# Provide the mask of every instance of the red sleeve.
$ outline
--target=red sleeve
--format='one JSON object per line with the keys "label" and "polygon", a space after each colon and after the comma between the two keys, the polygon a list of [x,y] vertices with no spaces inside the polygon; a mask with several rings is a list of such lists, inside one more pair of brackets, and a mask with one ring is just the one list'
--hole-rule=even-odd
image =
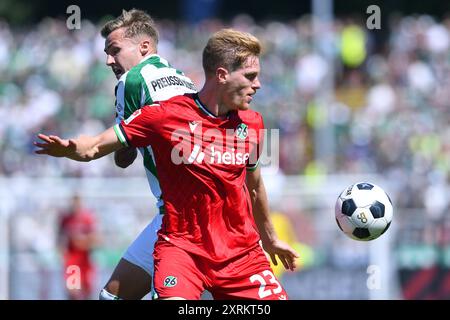
{"label": "red sleeve", "polygon": [[152,105],[144,106],[136,111],[128,118],[119,124],[119,128],[124,139],[123,143],[128,146],[139,147],[143,147],[153,144],[164,117],[164,108],[159,104],[154,104]]}

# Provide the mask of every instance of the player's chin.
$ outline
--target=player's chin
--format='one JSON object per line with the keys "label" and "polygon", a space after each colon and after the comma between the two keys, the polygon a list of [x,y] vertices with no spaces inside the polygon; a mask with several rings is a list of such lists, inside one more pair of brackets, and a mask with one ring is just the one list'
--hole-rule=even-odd
{"label": "player's chin", "polygon": [[239,106],[239,110],[244,110],[242,111],[247,110],[250,108],[250,104],[246,102],[240,105]]}
{"label": "player's chin", "polygon": [[113,69],[113,72],[116,78],[119,80],[124,73],[122,70],[117,68],[118,69]]}

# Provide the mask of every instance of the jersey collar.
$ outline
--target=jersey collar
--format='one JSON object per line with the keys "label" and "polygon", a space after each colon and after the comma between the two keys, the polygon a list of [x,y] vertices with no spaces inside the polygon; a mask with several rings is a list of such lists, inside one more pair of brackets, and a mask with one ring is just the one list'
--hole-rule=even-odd
{"label": "jersey collar", "polygon": [[139,64],[147,60],[148,59],[150,59],[152,57],[156,57],[154,56],[159,57],[161,57],[157,54],[151,54],[149,55],[144,57],[140,60]]}
{"label": "jersey collar", "polygon": [[199,98],[198,93],[195,93],[193,96],[194,100],[200,111],[209,117],[219,120],[229,119],[230,115],[230,113],[229,111],[225,118],[221,117],[219,117],[210,112],[203,104]]}

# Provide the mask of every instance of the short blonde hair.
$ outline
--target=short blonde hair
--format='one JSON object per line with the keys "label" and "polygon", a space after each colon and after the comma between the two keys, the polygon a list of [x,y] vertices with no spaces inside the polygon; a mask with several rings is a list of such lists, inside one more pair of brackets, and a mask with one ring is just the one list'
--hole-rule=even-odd
{"label": "short blonde hair", "polygon": [[223,67],[232,72],[240,67],[249,56],[259,56],[261,52],[261,45],[258,39],[254,36],[248,33],[230,29],[222,29],[214,34],[209,40],[203,51],[203,67],[206,74],[213,74],[218,67]]}
{"label": "short blonde hair", "polygon": [[135,9],[131,9],[130,11],[123,10],[121,15],[114,19],[106,23],[101,30],[101,34],[105,39],[111,33],[116,30],[120,28],[125,28],[125,37],[129,38],[133,38],[142,35],[147,35],[153,40],[155,47],[158,43],[159,37],[157,29],[154,20],[144,11]]}

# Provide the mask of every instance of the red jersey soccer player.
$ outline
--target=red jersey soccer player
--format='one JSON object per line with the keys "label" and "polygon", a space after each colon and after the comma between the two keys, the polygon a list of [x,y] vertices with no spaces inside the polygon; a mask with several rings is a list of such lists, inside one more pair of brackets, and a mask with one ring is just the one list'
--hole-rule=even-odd
{"label": "red jersey soccer player", "polygon": [[[208,289],[216,299],[286,299],[287,295],[273,274],[268,261],[259,243],[260,238],[252,214],[250,195],[245,183],[246,178],[253,197],[254,208],[263,243],[269,243],[274,233],[268,215],[267,199],[259,168],[256,161],[261,149],[263,121],[259,114],[249,109],[252,97],[260,87],[259,78],[259,63],[260,45],[258,40],[249,34],[228,29],[217,32],[209,41],[203,52],[203,63],[206,79],[203,89],[196,95],[179,96],[155,105],[143,107],[123,122],[95,137],[82,136],[77,139],[64,140],[55,136],[37,135],[45,143],[35,142],[40,149],[36,153],[87,161],[98,158],[127,145],[139,147],[151,144],[154,150],[158,171],[166,211],[155,247],[154,286],[156,297],[163,299],[177,298],[198,299],[204,290]],[[297,255],[290,247],[283,247],[276,252],[285,267],[293,269]]]}
{"label": "red jersey soccer player", "polygon": [[[82,207],[81,199],[78,195],[74,195],[70,209],[66,212],[64,212],[59,225],[59,245],[63,248],[64,270],[66,281],[67,291],[69,299],[87,299],[91,297],[94,272],[94,266],[90,256],[92,249],[96,242],[95,225],[95,220],[92,212]],[[81,278],[73,279],[78,276]]]}

